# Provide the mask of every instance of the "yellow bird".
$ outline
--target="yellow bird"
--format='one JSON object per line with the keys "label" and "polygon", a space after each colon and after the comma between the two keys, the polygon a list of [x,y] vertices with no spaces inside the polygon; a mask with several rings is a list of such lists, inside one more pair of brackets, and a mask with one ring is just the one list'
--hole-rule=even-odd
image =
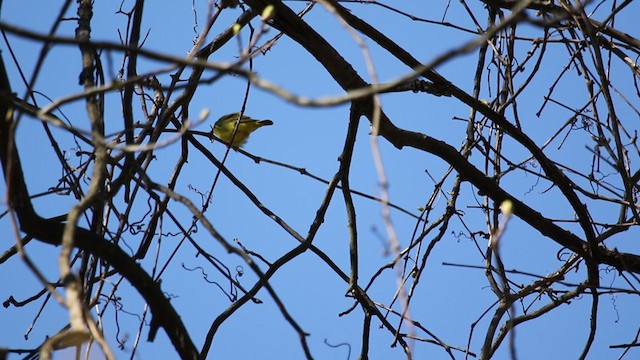
{"label": "yellow bird", "polygon": [[[233,148],[237,150],[238,148],[243,146],[246,142],[250,134],[257,129],[263,126],[273,125],[273,121],[269,120],[255,120],[243,114],[241,118],[239,113],[232,113],[223,116],[215,123],[212,130],[216,137],[217,137],[228,144]],[[235,131],[237,122],[238,122],[237,131]]]}

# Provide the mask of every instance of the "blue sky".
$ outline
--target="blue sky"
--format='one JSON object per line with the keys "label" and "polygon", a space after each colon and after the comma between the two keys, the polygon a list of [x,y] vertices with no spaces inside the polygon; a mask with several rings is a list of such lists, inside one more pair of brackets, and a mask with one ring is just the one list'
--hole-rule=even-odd
{"label": "blue sky", "polygon": [[[483,266],[482,256],[459,220],[454,220],[431,256],[411,308],[411,316],[451,346],[465,347],[471,326],[495,300],[481,270],[443,265],[447,263]],[[257,118],[270,118],[276,123],[253,134],[245,148],[249,153],[299,167],[328,180],[337,172],[349,116],[349,105],[320,108],[303,108],[252,86],[245,113]],[[312,354],[319,359],[347,358],[346,347],[332,348],[324,344],[350,343],[352,358],[359,354],[363,313],[359,307],[346,316],[337,316],[353,304],[345,295],[347,285],[316,256],[308,251],[286,265],[270,282],[293,317],[308,334]],[[327,189],[324,184],[289,169],[252,160],[232,151],[224,164],[265,205],[299,233],[305,236]],[[247,304],[224,323],[216,336],[210,358],[246,358],[275,359],[304,357],[295,333],[265,290],[258,294],[263,304]],[[206,217],[227,240],[237,239],[246,247],[273,262],[299,243],[252,204],[224,175],[217,184]],[[213,319],[231,303],[216,285],[205,282],[200,271],[185,270],[203,267],[210,278],[225,286],[224,280],[185,243],[162,277],[162,285],[199,348]],[[542,318],[519,327],[515,334],[519,359],[578,358],[588,334],[590,297],[584,296]],[[469,108],[452,98],[401,93],[381,96],[384,110],[397,126],[428,134],[458,147],[464,139],[466,123],[453,118],[468,118]],[[337,96],[344,94],[315,60],[293,41],[284,37],[264,56],[255,57],[253,66],[258,75],[298,95],[310,97]],[[441,159],[409,148],[398,150],[380,138],[380,147],[389,183],[390,201],[417,215],[435,187],[427,172],[439,180],[447,167]],[[407,19],[372,5],[352,4],[348,7],[425,62],[473,38],[471,34]],[[194,15],[190,2],[164,6],[148,3],[144,15],[145,48],[184,57],[194,44]],[[552,45],[535,82],[527,91],[531,100],[519,103],[519,114],[528,135],[542,144],[572,113],[550,104],[540,117],[535,116],[550,85],[567,61],[566,49]],[[501,249],[506,268],[546,275],[562,265],[556,258],[560,247],[518,219],[511,218]],[[0,309],[0,330],[0,346],[29,349],[68,322],[63,307],[50,300],[27,340],[23,339],[43,299],[24,308]],[[634,296],[617,294],[601,296],[598,333],[591,358],[616,358],[621,352],[607,346],[632,340],[640,324]],[[54,186],[61,172],[39,122],[24,115],[16,136],[32,195]],[[359,236],[361,287],[380,267],[393,259],[388,255],[380,203],[355,196]],[[55,46],[48,57],[35,88],[52,99],[83,91],[77,82],[81,55],[75,46]],[[206,107],[212,114],[197,130],[206,131],[220,115],[241,110],[246,79],[230,76],[200,87],[189,107],[192,119]],[[518,173],[507,176],[501,185],[549,218],[573,219],[573,212],[557,191],[532,175]],[[348,274],[349,266],[347,219],[341,193],[337,191],[314,243]],[[118,358],[128,357],[145,305],[125,281],[118,285],[123,307],[117,314],[110,307],[103,321],[111,346],[116,350],[116,323],[120,325],[118,338],[129,337]],[[0,20],[40,32],[48,31],[61,4],[52,2],[5,0]],[[360,49],[335,19],[319,5],[305,18],[347,58],[363,78],[369,80]],[[381,195],[371,149],[368,123],[363,119],[359,127],[350,179],[352,188],[376,196]],[[217,169],[193,148],[175,190],[201,207],[200,193],[208,192]],[[0,266],[0,298],[26,299],[41,287],[17,256]],[[91,39],[117,42],[127,20],[116,12],[120,2],[96,2]],[[584,170],[591,165],[591,155],[584,150],[590,139],[576,131],[561,146],[558,140],[545,153],[554,160]],[[201,225],[192,237],[234,272],[242,270],[241,283],[249,289],[257,278],[239,257],[227,254]],[[447,62],[436,70],[458,86],[471,93],[476,53]],[[181,239],[175,226],[166,218],[161,244],[156,242],[142,265],[150,272],[156,260],[163,265]],[[167,184],[180,152],[180,141],[158,149],[149,173],[159,184]],[[459,204],[467,227],[486,231],[485,217],[474,205],[483,202],[476,189],[464,183]],[[375,359],[404,358],[400,348],[391,348],[392,335],[373,320],[370,358]],[[391,81],[409,70],[368,40],[379,81]],[[33,243],[26,249],[51,282],[57,280],[57,248]],[[443,16],[447,2],[387,1],[389,5],[438,22]],[[553,97],[579,108],[589,98],[574,73],[561,81]],[[7,35],[29,78],[41,44]],[[63,214],[76,202],[69,196],[46,196],[33,201],[42,217]],[[173,357],[174,351],[161,330],[155,343],[147,344],[145,328],[136,358]],[[396,271],[386,270],[369,292],[374,301],[389,305],[396,287]],[[390,215],[403,247],[410,243],[416,220],[395,210]],[[108,94],[105,121],[108,133],[122,127],[119,93]],[[627,68],[615,62],[612,77],[634,105],[638,105]],[[72,124],[86,130],[90,127],[81,101],[63,107],[62,111]],[[108,81],[115,79],[123,55],[113,51],[102,55]],[[637,253],[636,229],[614,238],[610,246]],[[448,6],[446,20],[473,29],[472,24],[457,1]],[[447,358],[440,347],[415,342],[415,358]],[[215,62],[234,62],[238,53],[238,42],[232,41],[209,59]],[[15,93],[23,95],[24,89],[4,43],[1,47]],[[71,136],[56,128],[55,132],[73,164],[77,147]],[[471,342],[471,351],[479,351],[489,318],[480,319]],[[625,287],[617,273],[601,268],[602,286]],[[214,35],[231,24],[241,12],[228,10],[211,30]],[[171,210],[183,224],[189,224],[192,215],[179,203],[171,202]],[[6,235],[5,249],[12,244],[11,222],[7,216],[0,219],[0,227]],[[635,3],[615,25],[630,32]],[[520,162],[530,155],[507,139],[509,154]],[[589,208],[600,218],[615,219],[617,213],[613,207]],[[154,61],[140,60],[139,73],[168,66]],[[619,116],[634,124],[639,115],[622,104]],[[200,32],[204,23],[206,1],[195,1]],[[225,146],[203,140],[216,157],[223,158]],[[140,200],[131,217],[145,220],[146,203]],[[72,37],[76,24],[70,20],[62,25],[59,34]],[[448,201],[440,194],[432,221],[439,215]],[[577,284],[585,278],[584,268],[565,281]],[[134,249],[139,238],[131,233],[123,241]],[[484,88],[481,98],[494,99],[497,90]],[[516,49],[521,56],[532,47],[525,40]],[[495,355],[498,359],[508,357],[506,342]],[[513,275],[514,282],[531,283],[531,277]],[[525,25],[525,33],[540,37],[538,29]],[[482,168],[482,156],[476,153],[471,162]],[[302,9],[304,2],[286,2],[296,10]],[[476,14],[484,14],[476,1],[472,3]],[[264,39],[277,35],[276,29],[269,29]],[[168,85],[170,72],[158,77]],[[242,44],[247,45],[248,35],[242,32]],[[37,95],[41,107],[49,101]],[[580,233],[578,227],[566,225],[567,229]],[[113,276],[108,286],[120,280]]]}

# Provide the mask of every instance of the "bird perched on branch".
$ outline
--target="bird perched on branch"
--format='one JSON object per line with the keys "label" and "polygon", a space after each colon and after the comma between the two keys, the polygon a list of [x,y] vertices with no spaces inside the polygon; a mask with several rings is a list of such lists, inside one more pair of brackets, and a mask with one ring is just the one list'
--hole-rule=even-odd
{"label": "bird perched on branch", "polygon": [[[269,120],[257,120],[245,115],[240,116],[240,113],[233,113],[222,116],[212,127],[212,133],[218,138],[229,145],[236,150],[244,145],[252,132],[261,127],[266,126],[273,125],[273,121]],[[236,122],[237,124],[237,131],[236,128]]]}

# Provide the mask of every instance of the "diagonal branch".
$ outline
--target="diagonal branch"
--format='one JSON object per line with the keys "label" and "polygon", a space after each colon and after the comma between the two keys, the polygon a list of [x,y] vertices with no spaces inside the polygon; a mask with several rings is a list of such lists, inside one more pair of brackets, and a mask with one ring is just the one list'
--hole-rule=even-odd
{"label": "diagonal branch", "polygon": [[[463,179],[471,183],[495,202],[500,203],[508,199],[514,203],[514,214],[522,219],[542,234],[552,239],[559,244],[586,258],[592,257],[599,263],[611,265],[618,269],[640,273],[640,257],[635,255],[599,247],[589,256],[587,243],[576,235],[560,227],[508,193],[474,166],[454,148],[443,142],[423,134],[404,130],[396,127],[382,111],[379,134],[398,148],[408,146],[431,153],[443,159],[458,171]],[[345,59],[320,35],[280,1],[254,0],[245,0],[259,14],[268,5],[273,5],[276,11],[271,24],[282,31],[302,46],[320,62],[341,87],[346,90],[362,88],[368,85]],[[503,117],[462,90],[456,87],[434,71],[426,68],[421,74],[438,84],[444,84],[451,88],[452,95],[483,114],[531,152],[554,184],[558,186],[577,214],[587,239],[592,239],[595,235],[585,206],[573,190],[573,183],[543,152],[533,140]],[[413,69],[422,65],[402,48],[369,25],[358,19],[334,1],[330,1],[349,24],[367,35]],[[354,106],[371,120],[374,108],[371,96],[354,102]],[[492,29],[483,36],[490,36],[500,29]],[[522,2],[517,8],[522,9],[528,2]],[[509,24],[505,21],[500,26],[504,27]]]}
{"label": "diagonal branch", "polygon": [[[182,359],[198,359],[198,353],[185,327],[177,313],[160,288],[160,284],[156,282],[126,253],[118,246],[84,228],[76,227],[75,232],[74,246],[106,261],[132,284],[149,305],[154,315],[154,323],[163,328]],[[10,208],[16,213],[21,231],[28,235],[48,244],[59,246],[64,232],[65,224],[57,221],[42,218],[36,212],[30,199],[17,149],[13,140],[12,98],[10,86],[4,62],[0,56],[0,160],[2,164],[7,191],[7,201]]]}

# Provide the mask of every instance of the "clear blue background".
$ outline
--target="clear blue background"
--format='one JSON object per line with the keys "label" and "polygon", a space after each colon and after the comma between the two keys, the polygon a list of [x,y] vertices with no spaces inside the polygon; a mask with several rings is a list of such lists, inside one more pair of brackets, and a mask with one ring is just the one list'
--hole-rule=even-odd
{"label": "clear blue background", "polygon": [[[495,300],[481,270],[447,266],[443,262],[483,266],[482,257],[459,221],[455,219],[431,256],[410,310],[411,316],[451,346],[465,347],[471,326]],[[327,180],[338,170],[348,119],[348,105],[317,109],[299,107],[255,87],[251,89],[245,112],[253,117],[274,119],[275,125],[256,132],[244,149],[256,155],[301,167]],[[312,353],[317,359],[347,359],[347,347],[332,348],[323,343],[350,343],[352,358],[359,355],[363,315],[360,308],[345,316],[337,316],[353,304],[344,294],[348,286],[310,251],[284,266],[270,282],[291,314],[308,334]],[[216,336],[209,358],[287,359],[304,357],[296,335],[265,291],[258,293],[264,304],[246,304],[223,324]],[[264,163],[258,164],[236,152],[231,152],[225,165],[270,209],[302,235],[306,235],[327,186],[294,171]],[[222,176],[217,185],[206,217],[227,240],[237,239],[272,262],[299,244]],[[228,283],[198,257],[190,246],[184,244],[162,278],[162,287],[182,317],[196,346],[200,347],[212,320],[231,303],[217,287],[204,281],[200,272],[183,269],[204,266],[209,277],[224,286]],[[515,330],[519,359],[578,358],[588,334],[591,297],[585,296]],[[468,118],[469,109],[452,98],[402,93],[381,96],[384,111],[398,127],[425,133],[458,147],[464,139],[466,123],[452,118]],[[335,96],[344,94],[319,64],[296,43],[284,36],[266,55],[254,58],[254,69],[258,75],[298,95],[310,97]],[[413,149],[397,149],[380,139],[391,201],[418,215],[435,186],[425,170],[438,181],[447,167],[443,161]],[[348,4],[350,9],[411,52],[424,63],[474,37],[472,34],[412,20],[372,5]],[[205,21],[207,1],[194,1],[199,24],[195,32],[191,2],[147,3],[143,13],[144,48],[177,56],[186,56]],[[568,60],[566,49],[559,44],[548,48],[541,71],[518,105],[525,132],[541,145],[572,115],[568,110],[549,104],[540,117],[535,116],[549,87]],[[506,268],[546,275],[561,265],[555,256],[560,247],[514,217],[509,224],[501,248]],[[590,359],[616,358],[622,351],[608,349],[609,345],[630,342],[640,325],[637,299],[632,295],[604,295],[600,297],[599,328]],[[24,337],[42,300],[22,308],[0,309],[0,346],[29,349],[68,322],[64,308],[50,300],[25,341]],[[38,121],[24,116],[16,135],[31,195],[48,190],[60,175],[60,168]],[[392,260],[388,253],[380,203],[356,197],[362,287],[383,264]],[[45,63],[35,89],[53,99],[79,92],[80,52],[75,46],[54,46]],[[240,110],[246,83],[241,77],[227,77],[199,88],[189,108],[193,120],[203,108],[211,109],[210,119],[196,130],[206,131],[220,115]],[[517,173],[503,178],[503,187],[549,218],[573,219],[573,213],[557,191],[531,175]],[[314,244],[325,252],[347,273],[349,268],[347,220],[341,193],[337,191]],[[114,336],[129,338],[118,358],[128,358],[144,304],[124,280],[118,287],[123,306],[116,320],[113,307],[106,312],[103,325],[113,350],[117,349]],[[58,1],[4,1],[1,21],[46,34],[60,8]],[[369,80],[361,51],[338,21],[318,4],[305,19],[336,47],[365,79]],[[368,134],[370,125],[363,120],[359,127],[350,180],[353,188],[379,197],[380,192]],[[389,5],[426,19],[446,21],[475,29],[459,2],[429,1],[387,1]],[[26,299],[42,287],[17,256],[0,266],[0,298]],[[207,192],[217,170],[193,148],[176,189],[201,207],[199,192]],[[91,39],[118,42],[118,29],[124,33],[126,17],[117,13],[119,1],[96,1]],[[592,163],[583,145],[593,144],[585,133],[574,132],[559,149],[559,141],[545,150],[549,157],[585,172]],[[234,271],[243,267],[242,285],[249,288],[257,278],[240,258],[228,255],[200,225],[194,239]],[[471,93],[476,59],[475,53],[449,61],[437,70],[459,87]],[[390,348],[393,336],[374,319],[371,331],[370,359],[404,358],[401,348]],[[150,167],[150,174],[159,184],[167,184],[180,151],[179,141],[156,151],[157,161]],[[404,74],[409,70],[368,40],[379,81],[386,82]],[[59,249],[32,242],[26,249],[50,281],[56,281],[59,273],[56,263]],[[483,214],[474,206],[483,201],[466,182],[459,203],[470,229],[487,231]],[[560,82],[553,98],[580,107],[588,100],[582,80],[573,73]],[[29,78],[41,44],[11,35],[9,41]],[[153,344],[146,343],[146,327],[136,357],[142,359],[176,357],[162,330]],[[40,216],[65,214],[75,201],[69,196],[48,196],[33,200]],[[396,287],[396,272],[388,269],[368,292],[374,301],[389,305]],[[611,77],[619,91],[638,107],[629,70],[615,60]],[[119,130],[123,123],[118,93],[108,95],[105,117],[107,132]],[[151,272],[154,252],[158,250],[159,264],[165,263],[180,237],[164,235],[159,251],[155,242],[142,265]],[[416,219],[394,210],[391,216],[402,246],[410,242]],[[76,127],[90,129],[82,101],[63,106],[63,112]],[[638,253],[637,230],[618,235],[607,246]],[[640,9],[636,2],[617,18],[616,27],[638,37],[633,17]],[[109,82],[116,78],[123,54],[110,51],[102,56]],[[445,352],[437,346],[415,342],[415,358],[446,358]],[[15,91],[22,96],[24,88],[4,43],[1,50]],[[234,62],[239,50],[235,39],[209,59],[215,62]],[[484,317],[476,326],[470,349],[478,352],[490,317]],[[60,144],[74,164],[76,145],[70,136],[56,129]],[[229,10],[213,25],[212,36],[229,26],[241,12]],[[615,272],[601,268],[602,286],[626,287]],[[12,245],[14,236],[9,216],[0,219],[5,249]],[[602,221],[613,221],[618,214],[614,207],[589,207]],[[618,100],[621,119],[637,126],[638,114]],[[507,138],[506,153],[519,161],[528,158],[528,154]],[[181,204],[171,202],[171,210],[187,225],[192,216]],[[141,58],[139,74],[168,65]],[[57,34],[72,37],[77,23],[67,20]],[[206,144],[221,159],[226,149],[220,143]],[[479,2],[472,2],[475,13],[482,22],[487,17]],[[495,83],[489,92],[484,82],[482,98],[491,99],[496,95]],[[585,278],[584,268],[565,281],[577,283]],[[529,25],[522,25],[525,33],[537,38],[542,33]],[[131,218],[141,218],[147,208],[141,201]],[[518,58],[532,47],[524,40],[517,47]],[[534,278],[513,275],[512,280],[528,285]],[[162,233],[174,233],[178,230],[167,220]],[[442,212],[447,200],[440,195],[435,208]],[[506,341],[495,358],[508,357]],[[304,2],[286,2],[297,11],[303,8]],[[478,153],[472,160],[481,169],[484,160]],[[138,237],[123,238],[135,250]],[[595,19],[604,19],[607,9],[599,9]],[[55,358],[72,358],[72,352],[63,352]],[[277,35],[276,29],[270,29],[263,39]],[[242,45],[248,42],[247,31],[242,32]],[[168,85],[169,77],[164,73],[159,80]],[[41,107],[49,101],[37,95]],[[578,227],[565,226],[580,235]],[[67,17],[76,16],[74,6]]]}

